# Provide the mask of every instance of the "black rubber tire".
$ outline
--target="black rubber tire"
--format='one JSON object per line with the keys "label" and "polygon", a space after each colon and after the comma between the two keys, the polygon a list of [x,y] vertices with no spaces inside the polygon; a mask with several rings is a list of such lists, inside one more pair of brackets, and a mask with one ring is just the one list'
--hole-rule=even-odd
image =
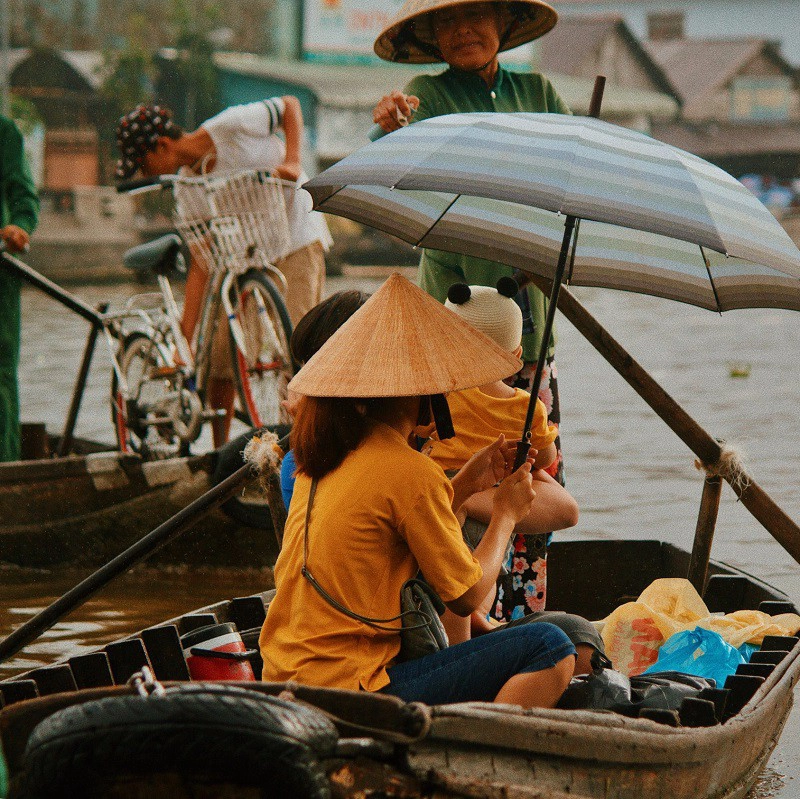
{"label": "black rubber tire", "polygon": [[[233,304],[235,313],[239,315],[241,297],[250,292],[258,292],[263,299],[280,340],[280,353],[277,353],[284,365],[276,382],[289,381],[297,369],[292,359],[289,344],[293,329],[289,314],[282,295],[267,274],[257,269],[251,269],[237,279],[236,300]],[[284,418],[285,412],[276,413],[273,418],[265,417],[265,409],[253,395],[253,389],[258,388],[258,383],[248,372],[242,359],[232,333],[229,333],[232,359],[240,408],[238,415],[247,418],[250,424],[256,427],[288,421]],[[271,380],[263,389],[269,393],[273,388]],[[264,381],[270,379],[270,373],[262,374]],[[276,391],[276,407],[278,400],[279,385]],[[248,402],[248,394],[252,400]]]}
{"label": "black rubber tire", "polygon": [[[245,462],[242,456],[242,452],[250,439],[259,432],[259,429],[253,429],[228,442],[217,451],[216,460],[212,474],[212,482],[214,486],[237,471]],[[245,526],[271,531],[273,527],[269,508],[264,505],[257,505],[241,500],[237,495],[221,505],[221,509],[232,519]],[[271,428],[280,438],[288,434],[290,427],[285,425],[279,425]]]}
{"label": "black rubber tire", "polygon": [[54,713],[36,727],[28,740],[20,777],[16,782],[9,799],[93,799],[102,795],[116,779],[129,780],[132,775],[146,777],[155,774],[178,774],[235,785],[259,787],[262,797],[298,797],[302,799],[329,799],[330,789],[320,760],[332,756],[339,736],[329,719],[313,708],[231,686],[198,683],[168,689],[165,696],[116,696],[74,705]]}

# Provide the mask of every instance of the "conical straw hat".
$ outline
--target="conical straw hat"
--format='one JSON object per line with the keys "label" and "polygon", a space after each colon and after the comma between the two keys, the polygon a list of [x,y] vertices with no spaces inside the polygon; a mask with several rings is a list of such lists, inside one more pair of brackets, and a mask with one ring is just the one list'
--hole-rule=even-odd
{"label": "conical straw hat", "polygon": [[517,372],[521,366],[520,361],[398,273],[393,273],[384,284],[320,349],[301,369],[289,384],[290,389],[302,395],[322,397],[391,397],[432,395],[483,385],[505,378]]}
{"label": "conical straw hat", "polygon": [[[406,63],[435,63],[443,60],[439,54],[429,14],[435,10],[478,2],[486,0],[407,0],[396,16],[377,38],[374,45],[374,52],[381,58],[388,61]],[[501,11],[501,51],[511,49],[540,37],[550,31],[558,21],[558,15],[554,8],[542,0],[495,0]]]}

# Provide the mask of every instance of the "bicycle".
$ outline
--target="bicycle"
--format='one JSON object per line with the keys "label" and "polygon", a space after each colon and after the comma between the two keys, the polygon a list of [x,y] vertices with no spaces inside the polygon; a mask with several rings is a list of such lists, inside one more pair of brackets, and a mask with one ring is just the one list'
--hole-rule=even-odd
{"label": "bicycle", "polygon": [[[290,242],[284,193],[295,190],[294,185],[271,177],[267,172],[244,171],[222,176],[187,177],[171,175],[128,181],[117,186],[121,193],[171,189],[175,198],[173,221],[178,232],[131,249],[124,256],[125,265],[138,272],[155,272],[160,292],[137,295],[119,312],[105,314],[104,329],[114,355],[111,394],[112,420],[120,450],[148,457],[167,457],[187,453],[206,422],[223,413],[207,406],[206,393],[212,362],[212,344],[222,308],[227,322],[230,355],[239,404],[235,416],[254,427],[276,426],[288,421],[280,403],[295,369],[289,348],[292,327],[283,297],[287,281],[274,263],[289,252]],[[195,355],[181,330],[179,309],[168,276],[185,267],[184,248],[210,272],[198,324]]]}

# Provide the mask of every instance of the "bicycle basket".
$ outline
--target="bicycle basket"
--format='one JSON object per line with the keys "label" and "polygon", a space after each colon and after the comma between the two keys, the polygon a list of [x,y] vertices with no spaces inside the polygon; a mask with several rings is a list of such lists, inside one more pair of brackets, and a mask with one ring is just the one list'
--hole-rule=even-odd
{"label": "bicycle basket", "polygon": [[263,266],[267,263],[273,264],[290,252],[290,237],[286,207],[287,200],[296,189],[294,184],[270,177],[268,173],[260,171],[243,171],[222,176],[180,177],[174,181],[175,209],[173,220],[179,233],[187,244],[195,259],[199,260],[210,270],[223,270],[241,273],[254,266]]}

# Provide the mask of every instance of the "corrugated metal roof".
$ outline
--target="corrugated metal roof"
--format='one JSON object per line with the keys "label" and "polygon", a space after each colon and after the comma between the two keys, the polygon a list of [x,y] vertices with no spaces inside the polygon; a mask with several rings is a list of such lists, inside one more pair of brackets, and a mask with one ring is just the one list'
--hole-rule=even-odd
{"label": "corrugated metal roof", "polygon": [[[340,65],[323,63],[276,60],[250,54],[230,53],[218,53],[215,57],[217,65],[222,69],[258,77],[272,78],[309,88],[318,96],[321,104],[333,107],[355,109],[372,109],[380,97],[392,90],[400,88],[412,77],[423,72],[434,73],[442,71],[442,64],[433,66],[380,64],[360,65]],[[660,119],[672,119],[677,112],[678,104],[672,97],[658,92],[623,88],[607,85],[603,105],[604,116],[649,116]],[[586,78],[550,73],[546,73],[560,94],[576,113],[587,113],[594,81]]]}

